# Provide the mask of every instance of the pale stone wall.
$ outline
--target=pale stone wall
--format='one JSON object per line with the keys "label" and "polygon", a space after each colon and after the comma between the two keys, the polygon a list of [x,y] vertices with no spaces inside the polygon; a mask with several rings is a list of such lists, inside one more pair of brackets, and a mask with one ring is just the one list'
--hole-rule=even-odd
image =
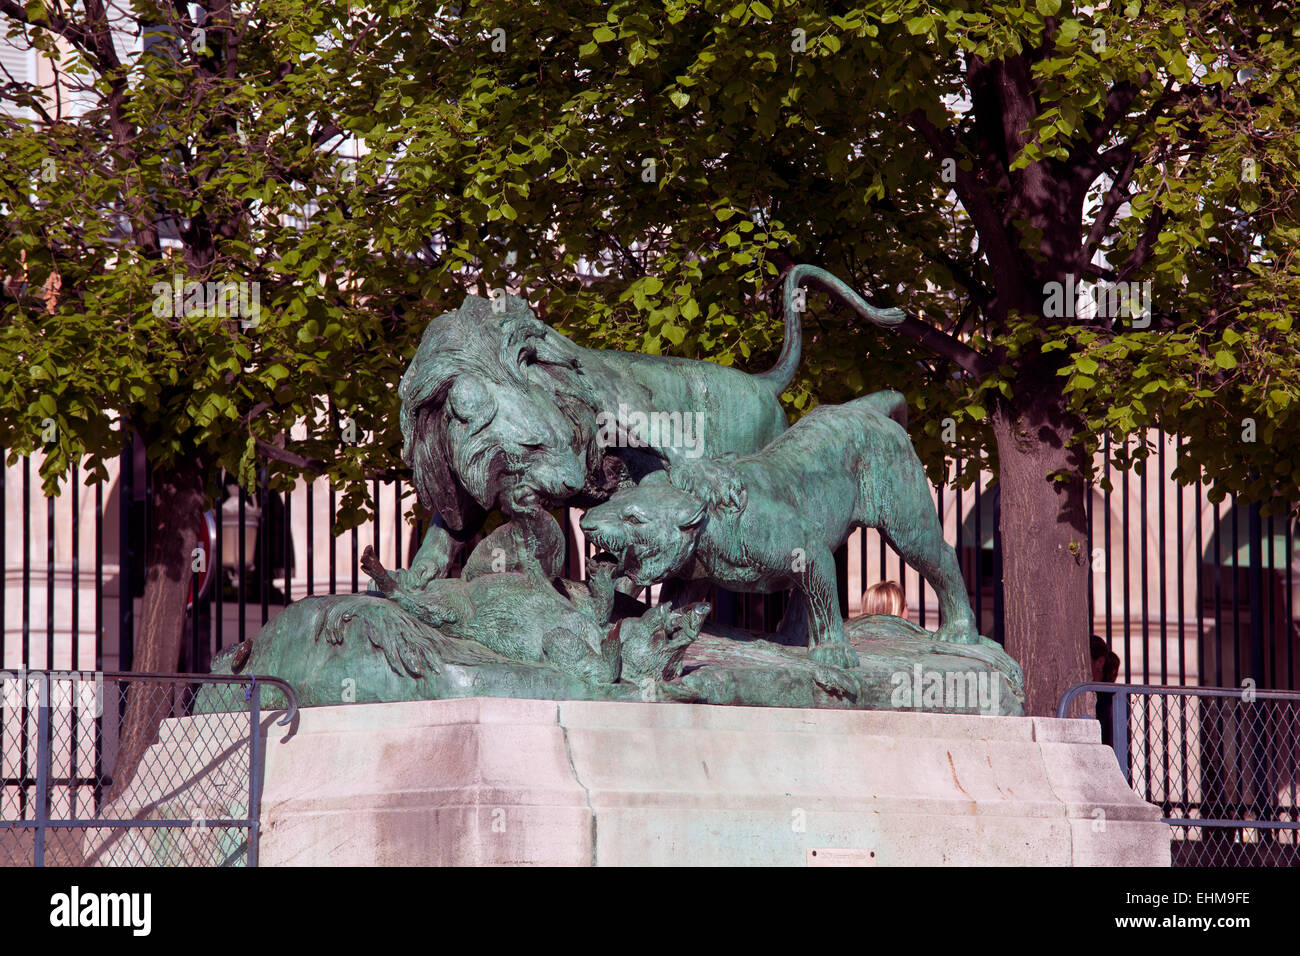
{"label": "pale stone wall", "polygon": [[[311,708],[300,713],[293,737],[267,726],[261,857],[262,865],[880,865],[1168,866],[1171,836],[1156,810],[1131,793],[1090,721],[626,703],[470,699]],[[201,779],[160,750],[147,768],[157,791],[211,801]],[[174,733],[208,718],[185,718]],[[152,793],[141,791],[140,806],[157,802]]]}

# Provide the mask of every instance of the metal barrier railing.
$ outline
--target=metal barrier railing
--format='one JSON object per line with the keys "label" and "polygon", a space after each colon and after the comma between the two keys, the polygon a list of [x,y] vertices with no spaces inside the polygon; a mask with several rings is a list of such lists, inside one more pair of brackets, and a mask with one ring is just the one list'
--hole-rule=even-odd
{"label": "metal barrier railing", "polygon": [[1058,717],[1070,716],[1073,703],[1086,693],[1098,694],[1097,716],[1113,728],[1112,745],[1124,776],[1138,796],[1161,808],[1164,821],[1173,828],[1173,863],[1186,866],[1257,866],[1300,865],[1300,692],[1236,688],[1141,685],[1089,682],[1069,687],[1057,708]]}
{"label": "metal barrier railing", "polygon": [[299,706],[293,688],[281,679],[251,675],[152,674],[123,672],[0,671],[0,866],[257,865],[263,764],[262,725],[264,712],[283,710],[274,723],[291,725]]}

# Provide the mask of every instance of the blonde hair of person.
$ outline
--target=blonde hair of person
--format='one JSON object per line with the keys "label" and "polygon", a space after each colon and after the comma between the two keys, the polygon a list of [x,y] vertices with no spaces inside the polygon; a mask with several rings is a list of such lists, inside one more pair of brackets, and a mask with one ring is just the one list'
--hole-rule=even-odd
{"label": "blonde hair of person", "polygon": [[907,609],[904,593],[899,584],[891,580],[885,580],[872,585],[864,591],[861,600],[860,615],[886,614],[901,617],[905,616]]}

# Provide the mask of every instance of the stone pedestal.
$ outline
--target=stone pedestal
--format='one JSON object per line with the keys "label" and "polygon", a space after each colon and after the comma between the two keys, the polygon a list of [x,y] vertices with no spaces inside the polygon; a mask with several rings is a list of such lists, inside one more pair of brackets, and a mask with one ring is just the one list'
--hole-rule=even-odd
{"label": "stone pedestal", "polygon": [[1155,809],[1131,793],[1094,721],[617,702],[576,702],[473,698],[302,709],[295,735],[282,744],[283,728],[272,728],[267,740],[261,855],[262,865],[1104,865],[1169,865],[1169,832]]}

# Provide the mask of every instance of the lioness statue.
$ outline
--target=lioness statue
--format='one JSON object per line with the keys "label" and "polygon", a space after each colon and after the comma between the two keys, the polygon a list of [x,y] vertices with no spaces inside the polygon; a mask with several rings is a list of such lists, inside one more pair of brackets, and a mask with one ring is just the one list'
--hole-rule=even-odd
{"label": "lioness statue", "polygon": [[719,462],[702,477],[678,466],[615,494],[609,501],[587,511],[580,524],[590,540],[612,553],[620,572],[642,586],[673,577],[696,577],[738,592],[767,593],[794,588],[803,602],[811,657],[838,666],[857,666],[856,652],[846,640],[838,603],[833,551],[845,542],[854,528],[865,526],[879,529],[891,546],[936,589],[943,623],[934,637],[949,642],[976,643],[980,640],[953,548],[945,544],[921,464],[905,431],[905,405],[899,392],[882,391],[839,406],[820,406],[758,453]]}

